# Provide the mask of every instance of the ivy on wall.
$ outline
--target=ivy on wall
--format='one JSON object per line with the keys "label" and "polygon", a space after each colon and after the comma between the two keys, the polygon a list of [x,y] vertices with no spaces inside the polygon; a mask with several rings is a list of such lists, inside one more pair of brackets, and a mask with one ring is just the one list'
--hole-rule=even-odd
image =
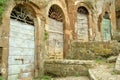
{"label": "ivy on wall", "polygon": [[5,8],[7,1],[8,0],[0,0],[0,25],[2,22],[2,15],[5,9]]}

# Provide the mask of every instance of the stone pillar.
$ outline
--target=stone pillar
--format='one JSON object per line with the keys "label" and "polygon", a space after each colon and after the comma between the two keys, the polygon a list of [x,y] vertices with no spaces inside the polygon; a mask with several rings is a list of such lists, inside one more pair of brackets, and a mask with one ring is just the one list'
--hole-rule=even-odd
{"label": "stone pillar", "polygon": [[89,40],[91,41],[92,40],[93,32],[93,27],[92,18],[92,14],[89,14],[89,23],[88,21],[89,25],[88,23],[89,27]]}
{"label": "stone pillar", "polygon": [[115,67],[115,71],[119,74],[120,74],[120,53],[117,59]]}

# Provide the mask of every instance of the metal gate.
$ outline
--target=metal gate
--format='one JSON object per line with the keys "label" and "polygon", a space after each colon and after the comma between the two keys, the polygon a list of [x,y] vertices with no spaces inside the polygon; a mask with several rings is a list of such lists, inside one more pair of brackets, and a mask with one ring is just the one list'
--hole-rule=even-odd
{"label": "metal gate", "polygon": [[49,50],[50,58],[54,58],[59,59],[63,58],[63,42],[64,44],[63,38],[63,34],[64,36],[63,31],[63,23],[59,21],[49,18]]}
{"label": "metal gate", "polygon": [[88,15],[80,13],[76,14],[78,15],[77,18],[77,23],[78,21],[77,28],[77,34],[78,40],[83,41],[88,41]]}
{"label": "metal gate", "polygon": [[33,77],[34,65],[34,60],[35,52],[34,54],[35,47],[35,43],[34,30],[35,30],[34,26],[30,25],[26,23],[21,22],[16,20],[11,19],[10,22],[10,33],[9,46],[9,50],[8,65],[8,80],[16,80],[20,79],[25,78]]}
{"label": "metal gate", "polygon": [[102,37],[103,41],[110,41],[111,39],[111,23],[110,19],[107,19],[103,18],[102,23]]}

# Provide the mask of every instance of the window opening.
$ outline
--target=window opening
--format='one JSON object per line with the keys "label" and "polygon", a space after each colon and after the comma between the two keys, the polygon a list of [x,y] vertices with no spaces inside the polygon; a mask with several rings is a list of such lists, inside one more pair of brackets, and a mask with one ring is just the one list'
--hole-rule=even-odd
{"label": "window opening", "polygon": [[106,11],[103,17],[103,18],[107,19],[111,19],[109,17],[109,15]]}
{"label": "window opening", "polygon": [[16,6],[13,10],[11,14],[11,18],[28,24],[34,25],[34,23],[33,19],[34,19],[31,13],[31,11],[27,10],[24,6],[20,5]]}
{"label": "window opening", "polygon": [[63,20],[63,13],[61,9],[61,8],[58,7],[60,6],[54,5],[50,8],[49,13],[49,17],[58,21],[62,22]]}
{"label": "window opening", "polygon": [[77,11],[78,11],[78,13],[84,14],[88,15],[89,14],[87,9],[84,7],[79,7]]}

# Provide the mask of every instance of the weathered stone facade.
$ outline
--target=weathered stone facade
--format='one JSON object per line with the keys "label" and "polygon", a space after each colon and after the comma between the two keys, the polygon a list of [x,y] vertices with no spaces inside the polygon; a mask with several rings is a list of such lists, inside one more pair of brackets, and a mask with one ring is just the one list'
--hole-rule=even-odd
{"label": "weathered stone facade", "polygon": [[[66,57],[68,54],[71,42],[71,41],[76,40],[78,40],[82,42],[95,41],[103,41],[102,34],[102,23],[103,17],[105,13],[108,13],[111,27],[110,28],[110,33],[111,37],[109,38],[112,38],[114,32],[116,32],[116,21],[115,4],[115,0],[31,0],[27,1],[21,0],[16,1],[12,0],[9,0],[7,4],[7,6],[3,15],[3,18],[2,23],[0,26],[0,48],[2,48],[2,64],[4,64],[3,68],[7,69],[5,70],[7,71],[3,74],[7,80],[8,78],[8,69],[9,65],[8,62],[10,54],[9,53],[10,49],[9,45],[10,41],[9,42],[11,35],[10,37],[11,27],[10,25],[11,21],[11,15],[13,8],[20,4],[21,5],[27,10],[31,13],[32,16],[34,16],[34,40],[34,47],[35,45],[34,52],[34,65],[35,63],[34,68],[32,74],[32,76],[39,77],[42,73],[43,75],[44,66],[43,68],[44,61],[45,59],[49,59],[49,44],[48,39],[50,39],[49,31],[50,29],[49,28],[50,24],[55,24],[49,21],[50,18],[49,15],[51,11],[50,8],[55,5],[60,8],[55,8],[57,9],[52,12],[59,13],[54,19],[54,20],[59,22],[59,19],[62,18],[62,25],[61,27],[63,27],[62,36],[60,36],[61,41],[63,45],[62,44],[62,48],[60,48],[61,52],[57,51],[62,54],[60,58],[66,58]],[[81,20],[81,16],[78,20],[79,10],[79,8],[83,7],[80,10],[80,12],[85,10],[88,12],[86,17]],[[86,29],[82,26],[79,31],[80,32],[80,38],[78,38],[78,25],[79,25],[83,24],[79,22],[79,20],[86,24],[84,26],[88,29]],[[56,51],[53,50],[52,53],[55,53],[55,54],[51,55],[54,59],[56,53]],[[60,11],[63,14],[62,17],[57,17],[61,15]],[[22,57],[22,59],[20,59],[20,61],[25,58],[26,57]],[[59,26],[58,29],[60,28],[59,24],[55,26]],[[84,38],[84,33],[86,36],[86,38]],[[55,35],[53,34],[51,37],[52,37]],[[56,39],[59,39],[55,37],[53,37]],[[25,70],[26,72],[26,68],[25,66]],[[60,57],[55,57],[57,58],[59,58]],[[82,34],[83,37],[81,37]],[[18,47],[20,45],[19,43]],[[83,21],[86,20],[85,22]]]}

